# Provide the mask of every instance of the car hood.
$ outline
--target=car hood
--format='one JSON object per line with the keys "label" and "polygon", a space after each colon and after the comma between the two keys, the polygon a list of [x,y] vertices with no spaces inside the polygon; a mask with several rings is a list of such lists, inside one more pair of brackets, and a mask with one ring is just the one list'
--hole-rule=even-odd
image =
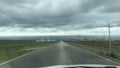
{"label": "car hood", "polygon": [[83,64],[79,65],[58,65],[45,67],[37,67],[40,68],[120,68],[120,66],[112,65],[105,65],[93,64]]}

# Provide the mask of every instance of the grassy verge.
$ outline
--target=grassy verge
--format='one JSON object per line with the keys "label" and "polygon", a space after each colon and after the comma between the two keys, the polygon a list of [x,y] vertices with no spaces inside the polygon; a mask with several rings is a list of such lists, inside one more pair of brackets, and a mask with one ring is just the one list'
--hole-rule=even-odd
{"label": "grassy verge", "polygon": [[67,42],[71,44],[85,49],[95,53],[101,56],[105,57],[114,61],[120,63],[120,44],[119,46],[120,42],[119,41],[115,42],[112,43],[112,49],[110,49],[108,48],[108,44],[107,43],[109,42],[105,41],[76,41],[72,42]]}
{"label": "grassy verge", "polygon": [[56,42],[44,41],[37,42],[33,40],[34,41],[20,40],[1,40],[0,43],[0,63],[4,62],[8,60],[10,60],[17,57],[27,53],[35,50],[41,47],[47,46]]}

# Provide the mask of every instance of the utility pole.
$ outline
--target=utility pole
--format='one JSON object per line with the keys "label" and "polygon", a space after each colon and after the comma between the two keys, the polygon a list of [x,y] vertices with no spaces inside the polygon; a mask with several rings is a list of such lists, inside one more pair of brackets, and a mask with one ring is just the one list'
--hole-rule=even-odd
{"label": "utility pole", "polygon": [[108,28],[109,34],[109,47],[111,50],[111,24],[108,24]]}
{"label": "utility pole", "polygon": [[106,41],[106,35],[104,34],[103,40]]}

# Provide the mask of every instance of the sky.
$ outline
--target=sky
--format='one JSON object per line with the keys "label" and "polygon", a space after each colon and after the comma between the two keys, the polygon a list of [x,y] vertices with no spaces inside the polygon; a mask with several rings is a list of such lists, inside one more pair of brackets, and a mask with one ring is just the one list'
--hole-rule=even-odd
{"label": "sky", "polygon": [[52,35],[108,35],[108,24],[111,24],[111,34],[116,36],[117,34],[119,37],[120,33],[120,0],[0,0],[0,36],[25,36]]}

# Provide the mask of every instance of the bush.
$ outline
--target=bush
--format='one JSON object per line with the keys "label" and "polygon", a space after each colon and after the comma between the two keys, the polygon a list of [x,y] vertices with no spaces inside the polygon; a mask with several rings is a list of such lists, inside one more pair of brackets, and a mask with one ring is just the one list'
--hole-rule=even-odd
{"label": "bush", "polygon": [[109,53],[106,53],[106,55],[112,57],[112,58],[116,58],[117,60],[118,56],[116,53],[112,52]]}
{"label": "bush", "polygon": [[104,54],[104,53],[100,51],[99,54],[105,55]]}
{"label": "bush", "polygon": [[111,52],[105,53],[100,51],[99,54],[108,56],[113,58],[120,59],[120,57],[117,53],[113,52]]}
{"label": "bush", "polygon": [[116,53],[112,52],[110,53],[111,57],[116,58],[118,58],[118,55]]}

